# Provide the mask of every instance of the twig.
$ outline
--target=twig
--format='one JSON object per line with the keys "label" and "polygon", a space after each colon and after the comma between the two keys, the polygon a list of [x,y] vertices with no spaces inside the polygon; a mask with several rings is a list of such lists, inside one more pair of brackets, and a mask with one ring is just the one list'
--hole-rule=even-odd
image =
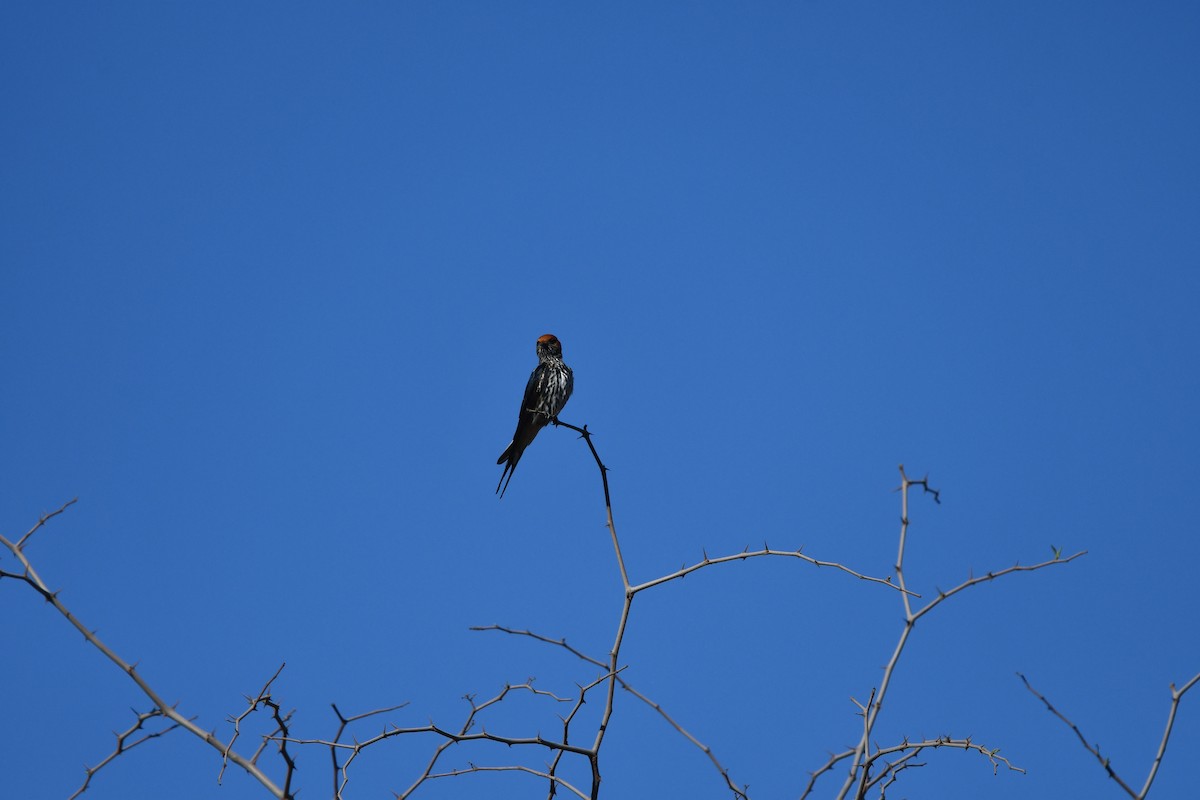
{"label": "twig", "polygon": [[566,427],[579,433],[581,438],[585,441],[596,463],[601,475],[606,508],[607,522],[613,541],[619,568],[624,586],[627,591],[630,586],[623,558],[617,538],[613,517],[609,486],[607,475],[609,468],[604,465],[592,440],[592,434],[587,430],[587,426],[579,427],[569,423],[563,422],[556,417],[551,417],[550,422],[556,426]]}
{"label": "twig", "polygon": [[[999,766],[1002,762],[1009,771],[1025,774],[1027,770],[1016,766],[1006,757],[999,755],[1000,748],[988,748],[972,741],[970,737],[963,739],[955,739],[947,736],[934,739],[928,739],[917,742],[904,741],[904,743],[877,750],[870,760],[874,761],[896,753],[904,753],[910,751],[915,754],[925,749],[937,749],[945,747],[977,752],[988,758],[993,767],[993,773],[997,775]],[[871,781],[871,785],[878,781],[885,771]]]}
{"label": "twig", "polygon": [[1017,564],[1000,570],[990,571],[984,575],[971,578],[945,592],[939,591],[938,596],[931,601],[913,615],[913,622],[926,614],[939,604],[955,594],[977,585],[1014,573],[1035,571],[1048,567],[1067,564],[1087,554],[1088,550],[1083,550],[1066,557],[1057,556],[1049,560],[1030,565],[1023,565]]}
{"label": "twig", "polygon": [[1170,685],[1172,700],[1162,739],[1146,781],[1140,793],[1139,798],[1145,798],[1148,794],[1164,755],[1172,730],[1178,707],[1184,694],[1200,681],[1200,673],[1196,673],[1181,689],[1176,689],[1174,684]]}
{"label": "twig", "polygon": [[[342,735],[349,724],[374,716],[400,709],[408,705],[408,702],[389,707],[381,708],[348,717],[344,716],[335,704],[330,704],[339,721],[339,726],[330,747],[332,761],[333,793],[334,800],[342,800],[342,795],[348,782],[348,772],[340,769],[338,759],[338,749],[335,745],[339,743]],[[342,779],[339,784],[339,774]]]}
{"label": "twig", "polygon": [[1110,759],[1102,755],[1098,744],[1090,744],[1078,726],[1051,704],[1045,696],[1032,687],[1025,675],[1017,673],[1026,688],[1043,703],[1048,710],[1057,717],[1073,731],[1085,749],[1093,755],[1112,779],[1132,798],[1143,800],[1147,797],[1165,753],[1179,704],[1184,694],[1200,680],[1200,673],[1193,677],[1178,691],[1172,683],[1170,687],[1172,699],[1165,728],[1159,747],[1144,785],[1140,792],[1136,791],[1121,778],[1112,766]]}
{"label": "twig", "polygon": [[563,648],[580,659],[600,668],[606,668],[604,662],[583,653],[572,646],[568,645],[565,638],[553,639],[540,635],[528,630],[518,630],[495,624],[487,626],[472,626],[468,630],[477,631],[489,631],[493,630],[513,635],[527,636],[536,640]]}
{"label": "twig", "polygon": [[[131,664],[120,657],[62,603],[57,592],[52,592],[38,574],[20,546],[0,534],[0,544],[11,552],[21,563],[24,570],[23,574],[0,572],[0,577],[13,577],[25,582],[46,600],[82,634],[86,640],[125,673],[150,700],[161,714],[178,726],[188,731],[228,758],[243,769],[279,800],[283,800],[289,795],[272,781],[253,761],[233,752],[211,732],[205,731],[195,724],[194,719],[183,716],[173,705],[168,704],[137,671],[136,664]],[[19,541],[24,542],[47,521],[72,503],[66,503],[58,512],[48,515],[36,525]]]}
{"label": "twig", "polygon": [[917,763],[913,761],[920,753],[920,751],[914,751],[899,758],[893,762],[886,762],[885,768],[871,784],[882,782],[879,787],[879,796],[881,800],[886,797],[886,790],[898,780],[899,773],[910,768],[919,768],[925,766],[925,762]]}
{"label": "twig", "polygon": [[[607,478],[608,469],[600,457],[586,425],[579,427],[551,417],[553,425],[567,427],[579,433],[587,445],[600,472],[608,522],[624,591],[623,601],[614,641],[606,664],[567,645],[565,639],[555,640],[525,631],[519,631],[496,625],[473,628],[477,630],[494,630],[527,636],[565,649],[583,660],[608,670],[610,675],[602,717],[592,747],[593,797],[597,795],[600,782],[599,754],[612,713],[617,685],[629,689],[628,685],[617,677],[620,649],[631,611],[632,602],[637,593],[685,576],[708,566],[766,556],[798,558],[819,567],[832,567],[863,580],[882,584],[899,591],[907,603],[909,596],[921,596],[893,583],[891,579],[871,577],[836,562],[822,561],[805,554],[801,550],[791,551],[773,550],[764,543],[763,549],[712,558],[705,553],[702,561],[674,572],[635,586],[630,583],[613,521],[610,489]],[[700,748],[713,762],[729,787],[736,793],[741,792],[733,784],[726,769],[716,761],[709,749],[679,725],[655,704],[641,696],[682,734]],[[938,492],[922,482],[923,487],[940,502]],[[555,755],[555,767],[562,752]],[[554,795],[553,783],[549,794]]]}
{"label": "twig", "polygon": [[15,546],[19,549],[24,547],[27,542],[34,533],[44,526],[47,521],[63,513],[69,507],[78,501],[78,496],[65,503],[55,511],[44,514],[32,528],[18,540]]}
{"label": "twig", "polygon": [[[896,564],[894,570],[905,615],[905,622],[874,698],[864,712],[864,729],[856,747],[850,753],[851,764],[843,784],[836,797],[843,800],[853,792],[854,798],[862,798],[872,781],[869,777],[869,767],[882,751],[870,754],[870,739],[892,680],[897,665],[909,638],[918,620],[949,598],[967,589],[1012,573],[1034,571],[1052,566],[1066,564],[1086,554],[1084,550],[1065,558],[1056,550],[1051,560],[1027,566],[1017,565],[966,580],[948,591],[942,591],[918,610],[913,610],[904,572],[904,561],[909,525],[909,488],[920,485],[926,494],[932,494],[936,503],[940,503],[940,492],[929,485],[928,478],[912,479],[907,476],[904,466],[900,465],[901,522]],[[810,791],[817,777],[826,769],[815,772],[806,791]]]}
{"label": "twig", "polygon": [[[333,763],[337,764],[336,752],[341,751],[350,753],[341,766],[342,783],[335,787],[335,798],[340,798],[348,781],[349,768],[361,752],[377,743],[399,736],[419,734],[433,734],[443,739],[422,772],[406,790],[396,795],[399,800],[407,798],[435,774],[434,768],[446,750],[456,744],[475,741],[488,741],[510,746],[539,746],[555,752],[568,752],[592,759],[593,751],[565,742],[557,742],[538,735],[534,737],[511,737],[494,734],[484,730],[472,733],[481,712],[502,701],[513,691],[525,691],[537,696],[549,697],[557,702],[571,702],[570,698],[561,697],[551,692],[538,689],[528,682],[521,684],[506,684],[498,694],[481,703],[477,703],[473,695],[463,697],[471,707],[465,721],[457,731],[445,729],[432,722],[424,726],[400,727],[394,725],[363,741],[341,742],[340,738],[347,722],[399,708],[382,709],[347,719],[334,707],[342,723],[334,740],[277,736],[267,737],[272,740],[299,745],[317,745],[328,747],[335,755]],[[591,684],[581,689],[581,695],[590,688],[608,679],[610,675],[604,674]]]}
{"label": "twig", "polygon": [[605,705],[591,750],[592,784],[591,794],[594,800],[598,796],[601,779],[599,764],[599,753],[612,715],[617,685],[618,659],[629,616],[634,595],[628,576],[613,519],[611,499],[607,476],[608,468],[604,465],[592,440],[592,434],[587,430],[587,426],[580,427],[560,421],[555,417],[550,420],[556,426],[564,426],[579,433],[589,448],[600,472],[605,501],[607,521],[615,552],[623,588],[623,603],[613,644],[606,667],[610,675],[606,691]]}
{"label": "twig", "polygon": [[[690,742],[708,757],[735,796],[746,800],[745,787],[738,789],[729,775],[728,771],[717,759],[709,746],[703,743],[679,724],[662,706],[631,686],[627,681],[618,675],[617,680],[621,687],[648,705]],[[497,625],[471,627],[476,631],[497,631],[518,636],[523,636],[564,649],[582,661],[603,668],[603,662],[567,644],[565,638],[556,639],[538,634],[528,630],[519,630]],[[555,756],[554,765],[557,765],[560,754]]]}
{"label": "twig", "polygon": [[[564,744],[569,743],[570,726],[586,701],[587,692],[604,682],[610,679],[610,675],[606,673],[601,675],[586,685],[578,685],[579,691],[577,699],[568,715],[562,718],[563,735],[562,740]],[[556,794],[557,785],[554,779],[557,774],[557,768],[565,751],[559,750],[554,755],[548,769],[548,774],[552,779],[549,784],[548,798],[553,798]],[[595,766],[595,753],[588,760]],[[616,677],[624,686],[624,681],[619,677],[619,671]],[[598,790],[598,783],[592,786],[594,792]]]}
{"label": "twig", "polygon": [[458,776],[471,773],[516,771],[530,774],[550,781],[552,785],[563,787],[583,800],[588,800],[588,795],[562,778],[550,772],[545,772],[523,765],[481,766],[470,763],[467,768],[459,769],[441,773],[435,773],[428,776],[429,779],[433,779]]}
{"label": "twig", "polygon": [[747,793],[748,787],[744,786],[739,789],[732,780],[727,769],[718,760],[710,747],[706,745],[685,729],[663,709],[661,705],[653,701],[623,681],[622,688],[634,695],[648,705],[679,733],[704,753],[725,781],[728,788],[738,800],[749,800]]}
{"label": "twig", "polygon": [[[879,774],[862,783],[854,795],[861,799],[871,788],[884,784],[890,784],[894,779],[894,773],[910,766],[919,766],[911,763],[911,759],[927,749],[951,748],[977,752],[989,759],[995,775],[1000,764],[1005,765],[1008,770],[1024,774],[1025,770],[1012,764],[1009,759],[999,754],[999,748],[989,748],[974,742],[970,738],[960,739],[945,736],[939,738],[916,741],[905,740],[899,744],[877,749],[864,762],[860,768],[865,774],[876,761],[883,761],[885,766]],[[821,775],[834,769],[839,762],[856,757],[856,750],[850,749],[830,756],[826,763],[811,774],[809,782],[800,796],[801,800],[810,796],[818,779]],[[887,756],[900,755],[895,761],[887,762]],[[870,708],[869,704],[856,704],[861,709]]]}
{"label": "twig", "polygon": [[705,553],[703,560],[690,566],[684,567],[675,572],[640,584],[631,588],[632,593],[636,593],[675,579],[682,578],[691,573],[708,566],[751,558],[766,556],[788,557],[800,559],[818,567],[831,567],[865,581],[881,584],[915,597],[920,597],[918,593],[911,592],[892,583],[890,576],[886,578],[867,576],[837,562],[819,560],[805,554],[800,549],[793,551],[771,549],[765,545],[762,549],[753,551],[747,549],[739,553],[717,557],[710,557]]}
{"label": "twig", "polygon": [[[266,683],[255,698],[245,697],[249,705],[246,711],[236,717],[231,717],[227,719],[234,725],[234,733],[227,743],[225,751],[222,755],[222,766],[218,776],[218,784],[221,784],[228,761],[228,756],[241,733],[240,728],[241,722],[258,708],[269,696],[270,685],[276,680],[286,665],[285,661]],[[257,760],[257,754],[252,760]]]}
{"label": "twig", "polygon": [[84,793],[89,787],[92,779],[101,769],[121,755],[140,744],[152,739],[157,738],[179,727],[177,723],[160,730],[148,732],[143,736],[129,743],[129,737],[141,730],[148,721],[154,718],[164,716],[157,708],[148,712],[140,713],[136,712],[136,721],[131,727],[120,733],[113,732],[117,739],[115,750],[93,767],[85,767],[85,779],[83,783],[67,800],[74,800]]}

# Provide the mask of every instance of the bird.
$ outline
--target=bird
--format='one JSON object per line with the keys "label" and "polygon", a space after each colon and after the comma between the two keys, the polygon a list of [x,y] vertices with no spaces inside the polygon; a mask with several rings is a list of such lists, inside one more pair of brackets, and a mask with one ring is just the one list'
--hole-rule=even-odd
{"label": "bird", "polygon": [[502,498],[524,451],[539,433],[564,407],[573,390],[573,371],[563,362],[561,342],[553,334],[544,334],[537,339],[536,348],[539,363],[532,372],[527,383],[519,412],[517,425],[512,440],[499,457],[496,463],[506,465],[496,491]]}

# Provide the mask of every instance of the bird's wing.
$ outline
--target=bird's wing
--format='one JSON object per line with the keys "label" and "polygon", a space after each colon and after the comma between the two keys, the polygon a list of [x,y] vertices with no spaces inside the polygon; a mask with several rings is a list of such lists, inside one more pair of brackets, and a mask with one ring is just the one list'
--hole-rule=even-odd
{"label": "bird's wing", "polygon": [[537,407],[545,376],[545,365],[539,364],[532,372],[526,386],[519,417],[523,421],[529,417],[536,416],[529,410]]}

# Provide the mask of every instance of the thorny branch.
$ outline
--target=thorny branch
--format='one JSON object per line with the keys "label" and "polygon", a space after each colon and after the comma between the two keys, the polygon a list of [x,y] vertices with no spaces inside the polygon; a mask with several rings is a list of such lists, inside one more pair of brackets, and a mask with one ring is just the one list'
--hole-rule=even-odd
{"label": "thorny branch", "polygon": [[[503,701],[510,691],[519,690],[535,692],[532,684],[506,685],[502,691],[492,698],[480,704],[476,704],[473,695],[464,696],[471,708],[467,718],[456,735],[439,730],[432,724],[423,728],[402,729],[394,727],[371,740],[367,740],[353,750],[352,758],[365,747],[389,737],[409,733],[419,733],[432,732],[444,737],[444,741],[437,748],[422,773],[407,790],[397,795],[397,800],[406,800],[425,780],[430,779],[439,760],[446,750],[455,744],[475,738],[484,740],[497,741],[504,744],[531,743],[539,743],[537,741],[529,742],[506,741],[503,737],[497,737],[484,731],[479,734],[470,734],[479,713],[491,706]],[[556,701],[563,702],[562,698],[555,697]]]}
{"label": "thorny branch", "polygon": [[[598,797],[601,778],[599,766],[599,754],[613,710],[613,706],[617,684],[618,660],[634,595],[632,591],[614,523],[609,486],[607,475],[608,470],[598,454],[586,425],[579,427],[562,422],[555,417],[550,420],[554,425],[566,427],[579,433],[591,451],[601,476],[606,508],[607,524],[611,536],[623,586],[623,603],[613,646],[610,651],[606,668],[610,677],[607,683],[604,707],[596,735],[591,746],[592,788],[591,795],[593,800]],[[551,796],[555,787],[551,786]]]}
{"label": "thorny branch", "polygon": [[[910,747],[883,772],[871,777],[871,770],[882,755],[897,751],[890,749],[871,749],[870,740],[896,666],[916,622],[947,599],[969,588],[1015,572],[1032,571],[1053,565],[1067,563],[1085,554],[1080,552],[1065,558],[1058,551],[1050,561],[1027,566],[1017,565],[966,580],[914,610],[912,600],[921,596],[907,588],[903,567],[909,520],[908,512],[909,488],[919,487],[940,505],[940,491],[930,485],[928,478],[910,479],[901,464],[901,531],[894,577],[878,578],[865,575],[840,564],[817,560],[797,551],[773,550],[764,543],[763,549],[712,558],[706,552],[702,561],[669,574],[635,585],[630,583],[613,521],[607,472],[586,426],[580,427],[552,419],[552,423],[575,430],[585,440],[601,474],[608,521],[624,590],[624,599],[613,646],[605,663],[568,645],[565,639],[555,639],[496,625],[478,628],[528,636],[543,642],[559,646],[592,665],[608,669],[610,674],[606,705],[593,748],[593,797],[599,784],[598,754],[612,711],[613,698],[618,685],[639,697],[659,713],[680,733],[708,756],[736,797],[746,797],[729,778],[728,772],[716,759],[709,748],[687,731],[654,702],[632,688],[616,674],[621,644],[630,614],[632,601],[638,592],[678,579],[707,566],[761,556],[783,556],[799,558],[817,566],[832,566],[860,579],[885,585],[898,591],[905,611],[905,625],[879,687],[871,691],[871,699],[860,708],[863,725],[858,746],[836,762],[849,758],[851,762],[846,779],[838,795],[839,800],[852,793],[858,799],[882,780],[893,781],[898,771],[913,765],[911,758],[926,747],[936,746],[962,746],[988,755],[996,765],[995,751],[972,745],[969,740],[941,739]],[[814,773],[813,781],[826,769]],[[555,756],[555,767],[561,754]]]}
{"label": "thorny branch", "polygon": [[[1052,559],[1035,564],[1013,566],[969,578],[914,609],[912,601],[922,596],[907,588],[904,566],[909,520],[909,488],[918,487],[940,504],[940,492],[929,485],[928,478],[910,479],[900,465],[901,524],[894,576],[872,577],[835,562],[817,560],[801,552],[763,548],[713,558],[704,553],[702,561],[636,585],[629,580],[613,518],[608,472],[587,429],[552,418],[551,423],[575,430],[586,443],[601,474],[607,521],[619,570],[624,597],[614,642],[605,660],[591,656],[559,639],[497,625],[472,628],[521,635],[561,648],[604,673],[584,686],[573,700],[534,687],[532,682],[506,685],[499,694],[480,704],[469,694],[470,713],[457,731],[442,728],[431,722],[425,726],[391,727],[365,741],[345,742],[341,739],[349,724],[402,708],[403,704],[348,717],[333,705],[340,724],[333,740],[292,737],[289,727],[292,712],[284,713],[269,691],[283,669],[282,664],[240,715],[229,718],[235,732],[226,744],[165,703],[130,663],[120,658],[77,619],[45,584],[24,553],[24,548],[47,522],[75,503],[74,499],[44,516],[15,543],[0,535],[0,543],[22,564],[22,572],[0,571],[0,577],[24,581],[57,609],[87,640],[127,674],[156,707],[138,715],[134,725],[117,735],[116,749],[94,767],[86,768],[84,783],[71,798],[84,794],[96,772],[133,747],[181,726],[222,753],[221,780],[229,761],[237,764],[280,800],[292,797],[291,784],[297,765],[287,745],[318,745],[330,748],[335,800],[343,800],[351,764],[362,751],[376,743],[402,735],[433,734],[442,740],[416,781],[396,798],[404,800],[427,780],[484,772],[517,772],[548,781],[550,799],[561,789],[584,799],[597,799],[601,782],[599,754],[613,709],[617,686],[646,703],[674,729],[707,756],[736,800],[748,800],[745,786],[739,788],[711,750],[654,701],[631,686],[620,674],[619,655],[635,595],[712,565],[767,556],[797,558],[819,567],[831,567],[863,580],[896,589],[905,612],[905,623],[881,681],[865,704],[858,704],[862,721],[861,737],[856,747],[834,755],[812,775],[801,797],[808,798],[820,776],[849,761],[847,777],[837,796],[863,798],[868,790],[879,788],[881,798],[903,770],[924,765],[913,760],[927,749],[952,748],[976,752],[988,758],[996,772],[1002,763],[1008,770],[1023,772],[995,749],[950,736],[872,748],[871,738],[901,654],[917,621],[944,601],[969,588],[1017,572],[1027,572],[1070,562],[1086,554],[1085,550],[1066,557],[1056,550]],[[561,742],[541,736],[505,736],[475,729],[482,711],[504,700],[512,691],[524,691],[572,706],[562,721]],[[554,754],[545,770],[522,764],[478,765],[435,771],[442,755],[455,744],[483,740],[510,747],[536,747]],[[1161,743],[1142,790],[1135,793],[1080,730],[1020,675],[1027,688],[1076,733],[1082,744],[1133,799],[1145,800],[1163,758],[1181,699],[1200,679],[1200,673],[1178,689],[1171,685],[1172,701]],[[570,742],[570,729],[590,690],[605,685],[605,703],[595,738],[589,747]],[[258,708],[269,708],[276,727],[249,758],[234,751],[244,720]],[[593,774],[589,793],[570,783],[557,773],[565,753],[586,758]],[[258,767],[258,759],[271,741],[277,744],[284,766],[283,787],[277,785]],[[147,730],[146,724],[159,717],[170,725],[160,730]]]}
{"label": "thorny branch", "polygon": [[0,569],[0,578],[14,578],[25,582],[46,600],[84,636],[86,640],[125,673],[151,701],[159,715],[196,736],[248,773],[279,800],[289,797],[286,790],[280,787],[256,765],[253,759],[249,759],[232,750],[213,733],[204,730],[194,723],[194,719],[183,716],[174,705],[167,703],[136,669],[136,665],[122,659],[60,601],[57,591],[51,591],[34,568],[24,552],[24,547],[36,531],[76,501],[72,499],[56,511],[46,515],[15,543],[0,534],[0,545],[7,549],[22,565],[23,573],[11,573]]}
{"label": "thorny branch", "polygon": [[624,587],[627,592],[630,586],[623,558],[618,542],[613,519],[610,491],[607,476],[609,468],[604,465],[594,445],[591,432],[587,431],[587,426],[579,427],[569,423],[563,422],[556,417],[551,417],[550,422],[557,427],[561,426],[578,432],[589,448],[600,472],[605,500],[607,520],[607,525],[612,537],[621,576]]}
{"label": "thorny branch", "polygon": [[[460,776],[466,774],[488,772],[520,772],[530,774],[550,781],[552,787],[561,786],[583,800],[588,800],[588,795],[567,781],[558,776],[552,771],[544,772],[527,766],[519,765],[481,766],[469,763],[468,767],[429,775],[429,779]],[[554,794],[553,788],[550,795]]]}
{"label": "thorny branch", "polygon": [[658,704],[623,681],[621,687],[648,705],[664,719],[674,729],[705,754],[723,779],[736,800],[749,800],[747,793],[749,787],[745,785],[739,788],[733,781],[728,769],[721,764],[710,747],[702,742],[682,726]]}
{"label": "thorny branch", "polygon": [[630,588],[631,593],[636,593],[687,575],[707,566],[765,556],[773,556],[797,558],[819,567],[832,567],[865,581],[882,584],[919,598],[920,595],[892,584],[891,577],[882,578],[867,576],[839,563],[819,560],[804,554],[801,549],[793,551],[771,549],[764,543],[763,548],[755,551],[745,550],[739,553],[717,557],[710,557],[705,553],[702,561],[682,568],[675,572],[643,583]]}
{"label": "thorny branch", "polygon": [[1168,716],[1160,744],[1143,787],[1140,791],[1136,791],[1119,776],[1111,764],[1111,760],[1101,754],[1099,744],[1090,744],[1077,725],[1051,704],[1044,695],[1035,690],[1023,674],[1017,673],[1026,688],[1044,704],[1046,708],[1072,730],[1085,748],[1098,760],[1108,775],[1113,780],[1133,799],[1142,800],[1147,797],[1165,753],[1170,738],[1178,708],[1184,694],[1200,681],[1200,673],[1194,676],[1178,690],[1173,683],[1169,686],[1172,698]]}
{"label": "thorny branch", "polygon": [[[660,715],[665,721],[707,756],[733,793],[736,800],[748,800],[744,787],[739,789],[733,782],[728,771],[718,760],[710,747],[705,744],[684,728],[659,704],[631,686],[625,679],[618,675],[617,680],[621,688],[644,702]],[[523,636],[562,648],[579,659],[595,666],[603,668],[604,662],[573,647],[566,642],[565,638],[555,639],[527,630],[519,630],[497,625],[471,627],[475,631],[497,631],[512,635]],[[559,761],[556,755],[555,764]]]}
{"label": "thorny branch", "polygon": [[[661,715],[678,731],[708,756],[736,797],[745,798],[745,794],[734,785],[726,770],[717,760],[709,748],[689,733],[657,705],[641,694],[633,691],[617,677],[620,650],[629,618],[634,597],[640,592],[686,576],[694,571],[718,564],[765,556],[787,557],[800,559],[819,567],[832,567],[864,580],[886,585],[905,594],[912,594],[902,587],[893,586],[890,578],[872,578],[838,563],[819,560],[805,554],[801,550],[791,551],[773,550],[764,543],[763,549],[712,558],[705,553],[703,560],[691,566],[685,566],[675,572],[635,585],[630,582],[613,520],[610,489],[607,477],[608,470],[599,455],[586,425],[580,427],[560,420],[555,417],[549,420],[556,426],[566,427],[577,432],[587,445],[596,463],[601,476],[607,516],[607,526],[611,535],[624,591],[622,608],[618,621],[615,639],[606,663],[596,664],[609,671],[605,706],[593,746],[593,797],[597,795],[600,782],[599,753],[612,714],[616,688],[620,685],[645,701]],[[567,646],[563,639],[562,646],[577,653]],[[592,664],[595,659],[587,658]]]}
{"label": "thorny branch", "polygon": [[113,732],[117,740],[115,750],[93,767],[85,767],[85,778],[82,785],[67,800],[74,800],[84,793],[89,787],[92,779],[101,769],[126,752],[147,741],[161,736],[179,727],[176,723],[160,730],[146,732],[143,736],[130,741],[130,737],[142,730],[149,720],[163,717],[162,713],[157,709],[142,713],[134,712],[136,716],[136,721],[131,727],[120,733]]}
{"label": "thorny branch", "polygon": [[[852,795],[856,800],[863,798],[873,782],[870,775],[870,766],[881,751],[871,752],[871,736],[879,717],[896,667],[917,621],[949,598],[967,589],[1012,573],[1031,571],[1068,563],[1084,555],[1084,550],[1065,558],[1056,550],[1052,559],[1033,565],[1023,566],[1019,564],[981,576],[969,578],[948,591],[943,591],[914,612],[904,572],[904,561],[909,525],[909,489],[914,486],[920,486],[926,494],[932,494],[936,503],[940,504],[940,492],[929,485],[928,478],[911,479],[900,464],[901,521],[897,558],[894,571],[905,615],[905,623],[890,659],[884,669],[880,685],[872,694],[872,700],[862,707],[863,730],[857,745],[849,754],[850,766],[843,784],[837,795],[838,800]],[[813,781],[826,769],[814,772]]]}
{"label": "thorny branch", "polygon": [[[916,741],[905,740],[899,744],[877,749],[866,761],[866,772],[870,772],[877,762],[884,764],[881,771],[867,780],[859,797],[863,797],[867,791],[881,784],[886,785],[895,780],[895,773],[910,767],[923,765],[912,763],[912,759],[927,749],[949,748],[977,752],[989,759],[995,775],[1000,765],[1004,765],[1008,770],[1024,774],[1025,770],[1012,764],[1007,757],[999,755],[999,748],[990,748],[972,741],[971,738],[959,739],[945,736],[939,738]],[[826,763],[811,774],[810,779],[801,795],[801,800],[810,796],[820,776],[831,771],[841,762],[855,757],[856,750],[851,749],[830,756]],[[888,761],[889,756],[898,756],[894,761]],[[860,710],[868,707],[860,704]]]}
{"label": "thorny branch", "polygon": [[78,496],[68,501],[55,511],[47,513],[40,517],[37,523],[25,534],[21,538],[14,546],[18,549],[23,548],[31,537],[51,519],[65,512],[66,509],[78,501]]}
{"label": "thorny branch", "polygon": [[230,753],[241,732],[241,723],[250,715],[261,707],[266,707],[271,709],[276,726],[272,733],[264,737],[262,742],[250,759],[251,763],[257,764],[258,759],[272,737],[278,736],[279,751],[285,766],[285,778],[283,790],[286,796],[291,796],[291,784],[296,768],[296,762],[287,750],[288,724],[294,711],[283,714],[281,706],[275,701],[270,693],[270,688],[287,664],[283,663],[266,683],[255,698],[245,697],[249,707],[241,715],[227,719],[234,727],[234,732],[227,745],[222,757],[222,766],[218,776],[218,785],[222,781]]}
{"label": "thorny branch", "polygon": [[[222,778],[229,761],[241,767],[280,800],[292,797],[291,783],[297,766],[288,745],[319,744],[330,747],[334,767],[335,797],[341,800],[349,777],[349,766],[362,750],[376,742],[402,734],[433,733],[444,738],[423,774],[401,797],[408,797],[424,780],[470,771],[520,771],[549,779],[552,787],[561,787],[583,797],[579,789],[560,777],[525,766],[479,767],[445,773],[433,773],[438,757],[449,747],[460,742],[482,740],[513,746],[535,746],[550,749],[560,755],[565,752],[582,755],[594,761],[595,750],[568,743],[567,738],[570,722],[582,705],[587,692],[615,676],[606,672],[590,684],[581,687],[570,715],[564,719],[564,741],[558,742],[542,737],[519,737],[501,736],[484,731],[471,732],[479,713],[504,699],[511,691],[522,690],[560,702],[571,702],[567,699],[537,688],[530,683],[506,686],[498,695],[483,703],[477,703],[470,696],[471,711],[467,721],[457,733],[433,725],[405,728],[394,727],[377,736],[360,743],[348,744],[340,740],[349,723],[398,709],[400,705],[346,718],[334,705],[340,723],[334,741],[303,739],[292,737],[289,726],[292,712],[285,712],[271,694],[271,687],[283,669],[282,664],[254,698],[247,696],[248,707],[240,714],[229,719],[235,730],[228,744],[199,728],[192,719],[184,718],[174,706],[167,705],[131,664],[123,660],[79,620],[46,585],[23,552],[23,547],[48,520],[60,514],[75,501],[71,500],[54,512],[45,515],[16,543],[0,535],[0,543],[13,554],[23,567],[21,572],[0,571],[0,578],[12,578],[26,583],[57,609],[87,640],[126,673],[156,706],[151,711],[140,714],[132,728],[117,735],[116,750],[94,767],[87,768],[84,783],[73,797],[77,797],[89,787],[93,776],[103,767],[135,746],[179,727],[185,728],[221,753],[222,765],[218,780]],[[249,758],[234,750],[246,718],[261,707],[269,709],[276,728]],[[270,742],[276,743],[284,763],[284,786],[278,786],[258,767],[258,759]],[[166,728],[132,738],[150,721],[160,717],[170,723]],[[344,763],[339,764],[339,750],[351,753]],[[593,773],[598,777],[598,768],[593,764]],[[598,790],[597,782],[593,787],[593,797]]]}
{"label": "thorny branch", "polygon": [[333,792],[334,800],[342,800],[345,789],[349,779],[348,772],[348,761],[344,768],[339,766],[338,745],[345,730],[352,723],[378,715],[391,712],[407,706],[408,702],[396,705],[377,709],[348,717],[344,716],[335,703],[330,705],[339,721],[339,726],[330,746],[332,762]]}
{"label": "thorny branch", "polygon": [[565,638],[554,639],[526,630],[519,630],[493,624],[486,626],[473,626],[468,630],[477,631],[489,631],[493,630],[513,635],[527,636],[538,641],[561,647],[578,658],[600,668],[605,668],[605,663],[578,650],[567,643]]}
{"label": "thorny branch", "polygon": [[[349,766],[359,754],[369,747],[394,737],[421,734],[433,734],[443,739],[422,772],[406,790],[395,795],[400,800],[408,798],[427,780],[475,771],[493,771],[492,768],[435,773],[434,770],[443,754],[455,744],[476,741],[487,741],[510,746],[536,746],[559,752],[567,752],[591,758],[594,754],[589,749],[569,744],[566,735],[561,743],[538,735],[534,737],[514,737],[495,734],[483,729],[474,733],[480,713],[502,701],[513,691],[525,691],[537,696],[544,696],[560,703],[572,702],[570,698],[561,697],[551,692],[538,689],[529,682],[522,684],[507,684],[498,694],[483,702],[477,704],[473,695],[464,696],[470,707],[467,718],[457,731],[443,728],[432,722],[423,726],[401,727],[393,725],[375,736],[359,742],[339,742],[342,728],[334,740],[270,737],[298,745],[318,745],[350,753],[341,768],[342,782],[335,792],[335,797],[340,798],[348,779]],[[605,673],[590,684],[580,687],[580,694],[575,700],[575,709],[582,705],[586,692],[610,678]],[[565,781],[547,773],[556,785],[571,786]],[[358,719],[395,709],[382,709],[351,719]],[[537,772],[529,768],[513,766],[507,769],[524,772]]]}

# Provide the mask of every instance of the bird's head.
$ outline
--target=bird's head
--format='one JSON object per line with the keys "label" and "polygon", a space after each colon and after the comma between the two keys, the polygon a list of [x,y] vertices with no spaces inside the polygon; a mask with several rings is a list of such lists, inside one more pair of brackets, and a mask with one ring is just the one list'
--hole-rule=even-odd
{"label": "bird's head", "polygon": [[552,356],[556,358],[561,358],[562,354],[561,342],[552,334],[545,334],[538,338],[536,347],[539,358],[546,356]]}

